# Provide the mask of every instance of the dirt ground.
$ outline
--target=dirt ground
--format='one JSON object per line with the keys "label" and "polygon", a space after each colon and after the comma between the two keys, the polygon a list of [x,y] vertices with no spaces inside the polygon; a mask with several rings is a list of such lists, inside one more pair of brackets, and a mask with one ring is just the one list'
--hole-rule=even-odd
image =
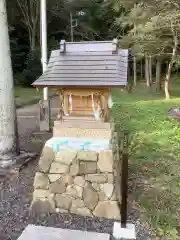
{"label": "dirt ground", "polygon": [[[35,104],[33,105],[24,107],[24,108],[17,109],[18,126],[19,138],[21,150],[23,150],[33,152],[40,152],[45,141],[49,138],[50,138],[51,134],[47,134],[35,135],[31,133],[38,132],[39,132],[39,104]],[[51,115],[53,118],[57,116],[58,110],[58,98],[56,97],[51,100]]]}

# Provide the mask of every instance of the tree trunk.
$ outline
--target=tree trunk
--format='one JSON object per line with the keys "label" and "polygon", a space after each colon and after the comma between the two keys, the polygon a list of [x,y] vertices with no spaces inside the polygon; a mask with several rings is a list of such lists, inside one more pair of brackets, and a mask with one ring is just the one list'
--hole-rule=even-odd
{"label": "tree trunk", "polygon": [[10,51],[10,45],[8,31],[7,15],[6,8],[6,0],[1,0],[0,5],[0,27],[1,31],[0,44],[0,77],[1,75],[0,82],[0,166],[2,167],[12,163],[12,156],[17,155],[18,138],[17,134],[17,129],[15,124],[16,120],[16,114],[14,96],[13,76],[12,69]]}
{"label": "tree trunk", "polygon": [[171,28],[173,36],[174,44],[172,55],[171,59],[169,63],[167,73],[165,79],[165,86],[164,91],[165,89],[165,95],[166,99],[170,99],[169,86],[170,81],[171,77],[171,74],[173,65],[176,55],[178,43],[178,39],[172,24],[171,22]]}
{"label": "tree trunk", "polygon": [[133,88],[133,62],[130,58],[128,66],[128,84],[126,90],[127,88],[128,93],[131,93]]}
{"label": "tree trunk", "polygon": [[134,86],[138,85],[137,84],[137,67],[136,58],[134,55],[134,68],[133,66],[134,72]]}
{"label": "tree trunk", "polygon": [[150,55],[149,60],[149,77],[150,87],[152,84],[152,58]]}
{"label": "tree trunk", "polygon": [[158,94],[161,90],[161,60],[158,58],[156,62],[156,92],[158,92]]}
{"label": "tree trunk", "polygon": [[172,68],[175,56],[174,53],[176,51],[174,48],[173,51],[172,57],[168,65],[168,68],[167,73],[165,79],[165,87],[164,85],[165,89],[164,87],[165,95],[166,99],[170,99],[169,86],[171,75]]}
{"label": "tree trunk", "polygon": [[[172,58],[169,63],[168,66],[167,75],[166,73],[165,82],[164,90],[165,92],[165,96],[167,100],[170,99],[169,86],[171,75],[172,68],[174,59],[173,55],[175,54],[172,54]],[[173,51],[174,53],[174,48]]]}
{"label": "tree trunk", "polygon": [[31,51],[34,51],[36,47],[36,26],[34,26],[32,30],[31,37],[31,43],[30,47]]}
{"label": "tree trunk", "polygon": [[141,82],[143,79],[143,60],[142,58],[140,63],[141,67]]}
{"label": "tree trunk", "polygon": [[147,56],[145,58],[145,74],[147,87],[150,87],[150,83],[149,70],[149,60]]}

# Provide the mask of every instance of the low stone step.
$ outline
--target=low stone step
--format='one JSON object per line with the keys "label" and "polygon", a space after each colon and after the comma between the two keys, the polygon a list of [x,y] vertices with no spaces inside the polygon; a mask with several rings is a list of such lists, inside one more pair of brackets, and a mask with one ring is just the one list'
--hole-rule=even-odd
{"label": "low stone step", "polygon": [[111,126],[110,123],[108,123],[97,121],[92,120],[83,118],[84,119],[78,118],[74,119],[66,119],[62,121],[54,121],[54,127],[60,129],[64,127],[69,128],[78,128],[85,129],[87,128],[92,129],[105,129],[110,131],[111,130]]}
{"label": "low stone step", "polygon": [[111,138],[111,132],[110,130],[102,129],[85,128],[67,127],[62,127],[58,128],[57,126],[53,128],[53,137],[66,137],[79,138],[83,138],[100,139],[106,139],[110,140]]}
{"label": "low stone step", "polygon": [[108,240],[110,239],[110,235],[109,234],[101,233],[91,232],[76,230],[62,229],[58,228],[46,227],[40,226],[28,225],[21,235],[18,239],[19,240],[64,240]]}

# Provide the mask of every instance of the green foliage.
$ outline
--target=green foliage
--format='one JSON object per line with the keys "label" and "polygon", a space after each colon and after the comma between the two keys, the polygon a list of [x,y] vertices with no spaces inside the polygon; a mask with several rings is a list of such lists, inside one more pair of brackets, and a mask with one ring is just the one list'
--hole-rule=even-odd
{"label": "green foliage", "polygon": [[34,80],[35,81],[42,73],[42,70],[40,58],[40,55],[38,51],[34,51],[29,53],[27,59],[23,73],[24,78],[22,78],[23,81],[19,83],[20,85],[25,86],[30,86]]}
{"label": "green foliage", "polygon": [[149,1],[145,0],[140,2],[132,0],[127,1],[123,0],[114,0],[114,4],[116,9],[124,7],[126,10],[123,16],[121,14],[116,20],[117,25],[121,24],[125,28],[127,29],[127,34],[121,39],[122,43],[126,43],[127,41],[133,43],[133,47],[136,53],[144,53],[148,55],[159,54],[164,53],[171,52],[174,45],[174,35],[179,36],[180,34],[179,28],[180,12],[180,8],[176,6],[180,3],[177,1],[173,2],[169,1],[164,2],[159,0],[155,1]]}
{"label": "green foliage", "polygon": [[113,38],[117,36],[118,34],[119,29],[115,28],[114,23],[117,14],[119,14],[113,11],[112,4],[108,2],[109,1],[105,2],[102,0],[94,0],[96,1],[91,1],[86,5],[74,9],[74,13],[76,13],[76,11],[81,9],[87,13],[84,17],[74,17],[79,20],[78,21],[78,26],[79,27],[75,28],[75,33],[77,36],[81,35],[81,39],[88,40],[108,40]]}
{"label": "green foliage", "polygon": [[23,72],[19,72],[15,74],[14,75],[14,85],[17,86],[29,86],[25,84],[26,80]]}
{"label": "green foliage", "polygon": [[[59,48],[59,43],[61,39],[65,39],[70,42],[70,12],[72,12],[73,17],[78,20],[78,26],[74,28],[74,41],[99,40],[110,40],[118,35],[118,31],[121,29],[118,25],[118,28],[114,26],[115,19],[118,14],[119,17],[119,12],[114,12],[112,4],[107,1],[99,0],[85,0],[75,1],[53,0],[47,2],[48,42],[48,50],[50,55],[51,50]],[[26,86],[29,86],[41,73],[40,54],[36,51],[30,54],[32,47],[32,37],[30,33],[32,29],[32,21],[34,15],[36,11],[28,12],[31,16],[27,15],[27,19],[24,18],[24,15],[16,0],[7,1],[9,27],[11,42],[11,51],[13,70],[15,77],[15,84]],[[39,30],[40,19],[38,16],[38,21],[36,25],[35,44],[34,49],[40,48],[39,43],[41,42]],[[87,13],[85,16],[77,16],[76,13],[81,10]],[[26,11],[29,11],[30,3],[29,1],[27,8],[22,8]],[[33,6],[39,8],[37,1],[34,1]],[[21,5],[23,6],[24,0],[20,0]],[[30,26],[29,25],[28,18],[30,21]],[[28,29],[29,26],[31,29]]]}
{"label": "green foliage", "polygon": [[60,41],[56,40],[54,36],[48,39],[48,57],[49,59],[52,50],[57,49],[60,47]]}
{"label": "green foliage", "polygon": [[15,38],[11,38],[10,44],[11,50],[11,57],[12,61],[13,71],[15,73],[23,71],[24,66],[23,61],[24,63],[26,59],[26,55],[27,47],[25,45],[21,44],[19,44],[19,39],[14,37]]}
{"label": "green foliage", "polygon": [[140,208],[141,213],[148,217],[151,226],[158,237],[167,236],[169,240],[179,239],[180,233],[178,227],[180,220],[180,211],[179,207],[180,191],[180,179],[179,175],[180,167],[179,161],[180,157],[180,133],[179,122],[168,116],[168,110],[173,106],[180,106],[180,98],[176,98],[180,93],[180,84],[177,84],[172,91],[173,98],[168,101],[163,99],[164,95],[156,94],[152,86],[151,92],[142,84],[137,86],[136,90],[129,94],[124,90],[113,90],[113,99],[115,103],[113,110],[113,114],[116,122],[120,127],[121,130],[129,132],[131,137],[130,154],[130,165],[131,173],[130,177],[136,186],[133,196],[137,204]]}

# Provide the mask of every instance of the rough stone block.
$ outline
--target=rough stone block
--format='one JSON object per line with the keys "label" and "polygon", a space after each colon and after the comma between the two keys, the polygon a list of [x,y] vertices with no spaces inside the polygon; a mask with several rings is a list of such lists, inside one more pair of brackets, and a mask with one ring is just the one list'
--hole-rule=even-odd
{"label": "rough stone block", "polygon": [[118,203],[119,202],[113,201],[100,201],[96,207],[93,213],[96,217],[100,217],[109,219],[120,220],[120,209]]}
{"label": "rough stone block", "polygon": [[99,200],[97,192],[94,190],[91,184],[87,183],[84,189],[83,194],[83,199],[85,204],[88,208],[89,209],[93,210],[97,204]]}
{"label": "rough stone block", "polygon": [[69,148],[61,150],[60,149],[60,153],[59,151],[56,155],[55,161],[59,162],[63,164],[70,165],[76,157],[77,155],[77,151]]}
{"label": "rough stone block", "polygon": [[115,168],[114,171],[114,178],[116,178],[121,174],[119,173],[117,168]]}
{"label": "rough stone block", "polygon": [[30,207],[31,212],[41,214],[41,213],[46,214],[51,213],[55,213],[56,211],[55,207],[53,202],[52,202],[47,199],[37,199],[32,201],[31,208]]}
{"label": "rough stone block", "polygon": [[113,174],[107,174],[107,178],[108,178],[107,182],[110,183],[114,183],[114,178]]}
{"label": "rough stone block", "polygon": [[74,178],[74,184],[80,186],[80,187],[84,187],[85,183],[85,178],[82,176],[78,176]]}
{"label": "rough stone block", "polygon": [[50,184],[49,189],[51,193],[60,194],[65,192],[66,190],[66,183],[62,180],[64,179],[60,179],[55,182]]}
{"label": "rough stone block", "polygon": [[79,174],[79,161],[77,160],[76,159],[70,167],[70,174],[73,176],[75,176]]}
{"label": "rough stone block", "polygon": [[56,208],[56,213],[60,213],[65,214],[69,212],[69,211],[64,209]]}
{"label": "rough stone block", "polygon": [[82,198],[83,188],[79,186],[75,185],[69,185],[66,190],[66,193],[71,196],[75,198]]}
{"label": "rough stone block", "polygon": [[37,172],[35,176],[34,183],[34,188],[37,189],[48,189],[49,185],[49,180],[47,175],[46,174]]}
{"label": "rough stone block", "polygon": [[92,183],[92,186],[97,192],[100,191],[100,185],[97,183]]}
{"label": "rough stone block", "polygon": [[102,172],[110,173],[113,172],[113,155],[112,150],[103,150],[105,151],[101,151],[99,154],[99,159],[97,164],[99,169],[100,169],[101,173]]}
{"label": "rough stone block", "polygon": [[62,174],[70,172],[69,171],[69,166],[67,165],[55,162],[54,162],[51,164],[50,173],[58,174]]}
{"label": "rough stone block", "polygon": [[106,197],[109,199],[112,197],[113,192],[114,188],[113,184],[106,183],[104,184],[100,184],[100,188],[102,192],[103,191],[104,192]]}
{"label": "rough stone block", "polygon": [[78,152],[77,157],[78,160],[89,161],[97,161],[97,159],[98,155],[97,157],[97,152],[85,150],[82,150]]}
{"label": "rough stone block", "polygon": [[43,149],[39,162],[39,171],[44,173],[48,173],[49,170],[51,165],[54,160],[55,156],[53,149],[49,147],[45,146]]}
{"label": "rough stone block", "polygon": [[97,163],[95,162],[88,162],[80,161],[79,166],[79,174],[85,174],[92,173],[96,173],[97,169]]}
{"label": "rough stone block", "polygon": [[[31,208],[30,208],[32,212],[37,213],[55,213],[55,209],[54,194],[49,194],[51,193],[44,194],[44,196],[47,196],[45,197],[39,197],[43,195],[41,193],[40,195],[40,190],[35,190],[36,196],[36,197],[34,196],[31,206]],[[36,193],[39,192],[38,194]]]}
{"label": "rough stone block", "polygon": [[49,174],[48,176],[50,180],[51,183],[57,182],[56,181],[61,179],[64,183],[71,184],[73,183],[73,177],[69,174]]}
{"label": "rough stone block", "polygon": [[55,199],[56,207],[62,209],[68,210],[70,208],[72,200],[69,196],[60,194],[57,194],[55,197]]}
{"label": "rough stone block", "polygon": [[33,192],[33,196],[34,200],[36,198],[46,198],[50,197],[51,193],[47,190],[35,189],[34,194]]}
{"label": "rough stone block", "polygon": [[74,181],[73,177],[69,174],[64,174],[64,176],[63,174],[61,178],[63,182],[69,185],[72,185]]}
{"label": "rough stone block", "polygon": [[103,191],[98,191],[99,201],[107,201],[108,199],[108,198]]}
{"label": "rough stone block", "polygon": [[62,175],[60,174],[48,174],[49,181],[52,183],[56,181],[61,178]]}
{"label": "rough stone block", "polygon": [[87,208],[71,208],[70,211],[72,213],[78,215],[92,217],[92,215],[91,211]]}
{"label": "rough stone block", "polygon": [[73,199],[72,202],[72,206],[70,207],[75,208],[84,208],[85,206],[83,200],[79,199]]}
{"label": "rough stone block", "polygon": [[85,180],[93,183],[103,183],[107,182],[108,178],[107,179],[107,175],[99,174],[89,174],[85,175]]}
{"label": "rough stone block", "polygon": [[115,189],[110,200],[113,201],[117,201],[118,199],[116,195],[116,192]]}

